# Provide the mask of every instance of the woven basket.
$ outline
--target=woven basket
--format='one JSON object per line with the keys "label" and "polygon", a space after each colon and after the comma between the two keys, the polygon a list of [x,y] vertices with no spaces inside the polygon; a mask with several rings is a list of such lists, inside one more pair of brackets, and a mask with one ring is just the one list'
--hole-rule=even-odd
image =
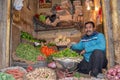
{"label": "woven basket", "polygon": [[7,70],[14,69],[20,69],[18,70],[23,71],[26,75],[27,73],[27,72],[24,68],[17,66],[15,67],[11,67],[5,68],[0,70],[2,72],[6,72]]}
{"label": "woven basket", "polygon": [[[7,70],[18,69],[18,70],[23,72],[25,74],[21,77],[14,80],[23,80],[25,76],[27,73],[27,72],[24,68],[17,66],[13,67],[11,67],[5,68],[0,70],[1,72],[6,73]],[[11,75],[15,75],[13,74],[11,73]],[[16,75],[17,75],[17,74],[16,73]],[[14,76],[14,78],[15,78],[15,77]]]}

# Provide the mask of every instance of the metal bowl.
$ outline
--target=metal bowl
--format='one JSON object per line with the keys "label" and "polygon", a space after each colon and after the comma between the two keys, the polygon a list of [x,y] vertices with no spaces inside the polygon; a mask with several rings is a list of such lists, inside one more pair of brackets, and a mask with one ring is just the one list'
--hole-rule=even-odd
{"label": "metal bowl", "polygon": [[68,70],[66,71],[71,72],[78,70],[77,69],[78,62],[79,64],[82,59],[76,60],[69,58],[60,58],[58,59],[54,59],[56,63],[57,68],[62,70],[64,71]]}

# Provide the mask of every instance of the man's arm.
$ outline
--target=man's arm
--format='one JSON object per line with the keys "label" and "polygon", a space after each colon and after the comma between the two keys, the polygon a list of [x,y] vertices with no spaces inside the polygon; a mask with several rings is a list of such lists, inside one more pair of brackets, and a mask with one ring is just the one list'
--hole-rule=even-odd
{"label": "man's arm", "polygon": [[106,43],[105,38],[103,34],[99,34],[98,36],[98,40],[96,45],[92,46],[85,46],[85,51],[87,52],[91,52],[95,50],[96,49],[103,50],[103,52],[106,48]]}
{"label": "man's arm", "polygon": [[71,47],[71,49],[76,50],[82,50],[83,49],[83,45],[81,44],[83,44],[81,40],[79,43],[75,44],[74,43]]}

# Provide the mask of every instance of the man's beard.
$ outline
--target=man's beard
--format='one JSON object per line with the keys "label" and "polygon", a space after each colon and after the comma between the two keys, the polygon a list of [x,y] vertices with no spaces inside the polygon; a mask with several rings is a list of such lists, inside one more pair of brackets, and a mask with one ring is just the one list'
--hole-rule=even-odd
{"label": "man's beard", "polygon": [[[86,35],[90,36],[92,31],[88,31],[87,30]],[[90,33],[90,34],[89,35],[89,33]]]}

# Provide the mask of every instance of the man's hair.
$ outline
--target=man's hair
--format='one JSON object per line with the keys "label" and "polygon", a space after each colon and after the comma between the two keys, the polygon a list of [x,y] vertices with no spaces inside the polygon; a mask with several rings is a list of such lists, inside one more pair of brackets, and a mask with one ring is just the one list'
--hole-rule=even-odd
{"label": "man's hair", "polygon": [[90,21],[89,21],[85,23],[85,27],[87,24],[92,24],[92,25],[94,29],[95,25],[94,22]]}

